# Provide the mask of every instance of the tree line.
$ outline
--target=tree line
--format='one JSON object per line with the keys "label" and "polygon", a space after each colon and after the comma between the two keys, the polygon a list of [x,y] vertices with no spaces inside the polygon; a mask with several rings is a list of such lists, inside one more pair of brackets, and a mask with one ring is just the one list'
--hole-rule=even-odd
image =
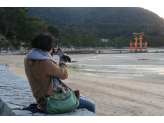
{"label": "tree line", "polygon": [[[148,24],[131,24],[112,23],[92,22],[84,23],[86,22],[80,23],[76,22],[75,26],[73,26],[73,21],[71,26],[65,26],[57,25],[56,23],[57,21],[46,22],[41,18],[37,16],[30,16],[29,11],[29,9],[24,7],[0,7],[0,33],[1,33],[5,36],[7,40],[3,39],[0,43],[0,47],[6,47],[13,46],[17,51],[21,45],[24,47],[29,47],[29,42],[37,35],[41,33],[46,33],[51,35],[55,37],[56,43],[57,46],[74,47],[114,47],[119,48],[127,46],[129,46],[130,42],[134,42],[134,36],[131,34],[134,32],[138,32],[142,29],[147,34],[143,36],[143,42],[147,41],[148,42],[148,46],[164,46],[164,30],[163,26],[154,25]],[[102,39],[104,38],[108,39],[108,42],[102,42],[101,39]],[[92,17],[89,18],[92,19]]]}
{"label": "tree line", "polygon": [[0,33],[1,33],[7,38],[8,42],[6,41],[0,42],[1,43],[1,47],[6,47],[10,44],[16,48],[17,50],[21,43],[22,42],[24,42],[24,46],[27,46],[30,40],[35,36],[40,33],[42,33],[46,31],[48,27],[48,26],[41,18],[37,17],[31,17],[28,12],[28,9],[24,7],[0,7]]}
{"label": "tree line", "polygon": [[[45,20],[47,24],[48,23],[51,23],[52,21],[57,25],[61,27],[65,27],[67,26],[71,27],[75,27],[82,24],[86,24],[90,25],[90,23],[94,23],[115,24],[123,24],[125,25],[132,24],[130,25],[135,24],[139,25],[141,24],[158,25],[162,25],[164,24],[164,20],[156,14],[150,11],[143,8],[137,7],[28,7],[29,11],[29,14],[32,16],[38,16]],[[87,28],[90,29],[90,27]]]}
{"label": "tree line", "polygon": [[109,42],[96,42],[97,46],[103,46],[110,45],[122,47],[127,46],[129,46],[129,42],[134,42],[133,33],[134,32],[138,33],[140,32],[144,32],[147,34],[143,37],[153,37],[151,38],[146,38],[148,43],[148,46],[159,46],[160,42],[159,39],[163,39],[164,35],[164,19],[158,16],[157,14],[143,8],[137,7],[36,7],[29,7],[29,12],[31,16],[38,16],[42,18],[47,22],[45,23],[52,23],[52,22],[57,25],[60,29],[61,30],[65,27],[72,28],[76,27],[80,30],[88,30],[89,32],[96,33],[98,38],[101,39],[109,39]]}
{"label": "tree line", "polygon": [[31,17],[28,12],[28,9],[23,7],[4,7],[6,8],[1,7],[0,10],[0,33],[1,33],[8,39],[6,40],[2,40],[0,43],[0,47],[8,47],[11,45],[16,49],[18,49],[22,43],[23,41],[23,47],[29,47],[29,42],[37,35],[41,33],[45,33],[49,34],[54,37],[55,37],[57,47],[58,46],[64,46],[68,47],[73,46],[77,47],[86,46],[86,47],[93,46],[91,47],[97,46],[97,43],[99,39],[96,35],[95,33],[90,33],[89,31],[85,30],[80,30],[76,27],[72,28],[67,27],[59,29],[60,28],[56,25],[52,23],[48,24],[42,19],[36,16],[35,17]]}

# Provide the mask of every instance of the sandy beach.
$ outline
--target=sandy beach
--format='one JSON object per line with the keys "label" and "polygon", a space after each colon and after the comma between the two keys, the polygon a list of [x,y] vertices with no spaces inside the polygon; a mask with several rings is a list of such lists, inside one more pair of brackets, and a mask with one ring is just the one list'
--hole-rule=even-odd
{"label": "sandy beach", "polygon": [[[140,54],[84,54],[70,55],[73,62],[68,64],[70,73],[68,79],[64,80],[65,83],[72,88],[80,90],[81,93],[95,102],[96,106],[96,114],[104,116],[155,116],[164,115],[164,82],[164,67],[163,63],[164,59],[164,53],[157,53],[142,53]],[[27,80],[24,69],[24,63],[23,65],[25,55],[0,55],[0,64],[7,64],[9,70],[23,78]],[[55,60],[59,61],[58,55],[54,55]],[[141,59],[148,59],[146,60],[139,60]]]}

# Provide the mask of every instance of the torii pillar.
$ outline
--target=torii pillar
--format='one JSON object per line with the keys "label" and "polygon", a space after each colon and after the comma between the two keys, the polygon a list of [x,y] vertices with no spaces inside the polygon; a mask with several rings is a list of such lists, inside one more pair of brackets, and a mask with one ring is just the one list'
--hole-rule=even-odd
{"label": "torii pillar", "polygon": [[[143,32],[141,33],[133,33],[133,34],[135,38],[134,37],[135,41],[134,43],[130,42],[130,50],[132,53],[132,49],[135,49],[136,52],[138,48],[139,50],[140,49],[141,52],[143,50],[141,49],[145,49],[146,52],[147,48],[147,42],[143,43],[142,42],[142,38],[143,40],[142,36],[146,33]],[[142,47],[142,45],[145,45],[145,48],[143,48]],[[140,41],[138,44],[137,41],[140,40]],[[134,45],[134,48],[132,48],[132,45]],[[139,44],[139,48],[138,47]]]}

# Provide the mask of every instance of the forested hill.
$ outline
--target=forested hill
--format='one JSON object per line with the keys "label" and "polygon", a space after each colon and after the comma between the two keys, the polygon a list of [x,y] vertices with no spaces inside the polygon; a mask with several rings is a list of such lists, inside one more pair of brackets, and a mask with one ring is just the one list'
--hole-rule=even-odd
{"label": "forested hill", "polygon": [[[122,47],[129,46],[130,42],[133,42],[134,40],[133,32],[145,32],[146,34],[143,38],[143,42],[147,41],[149,46],[164,46],[164,19],[161,18],[156,14],[148,10],[141,8],[133,7],[135,8],[129,7],[69,7],[47,7],[49,8],[43,7],[0,7],[0,32],[6,37],[8,41],[5,40],[0,42],[0,47],[7,47],[11,45],[18,49],[22,42],[24,42],[23,46],[28,47],[29,42],[37,35],[44,32],[53,36],[57,39],[55,43],[59,46],[64,46],[68,47],[72,46],[77,47],[105,47],[109,46],[116,47]],[[102,42],[101,39],[109,39],[108,42]]]}
{"label": "forested hill", "polygon": [[123,36],[131,36],[133,32],[140,32],[144,31],[147,35],[163,36],[164,20],[156,14],[148,10],[142,8],[136,7],[52,7],[54,8],[48,7],[29,7],[29,14],[32,16],[37,16],[41,18],[45,21],[50,24],[51,23],[56,24],[59,28],[64,27],[77,27],[81,30],[87,30],[90,32],[96,32],[100,38],[111,38]]}
{"label": "forested hill", "polygon": [[38,16],[40,17],[48,23],[54,22],[58,25],[63,26],[75,26],[80,24],[89,23],[105,23],[124,24],[164,24],[164,20],[161,18],[156,14],[148,10],[142,8],[134,7],[52,7],[54,8],[48,7],[30,7],[29,10],[30,15],[33,16]]}

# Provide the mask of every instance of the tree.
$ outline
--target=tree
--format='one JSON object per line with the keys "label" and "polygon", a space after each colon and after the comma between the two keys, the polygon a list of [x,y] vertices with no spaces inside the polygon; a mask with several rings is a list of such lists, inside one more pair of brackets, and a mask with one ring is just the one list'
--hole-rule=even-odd
{"label": "tree", "polygon": [[52,36],[59,37],[60,33],[60,32],[59,28],[55,25],[52,25],[52,24],[47,27],[49,28],[47,28],[49,32],[50,32]]}
{"label": "tree", "polygon": [[16,50],[20,50],[19,49],[21,45],[22,44],[18,41],[16,41],[16,36],[14,34],[11,44]]}
{"label": "tree", "polygon": [[94,36],[92,35],[94,34],[89,34],[88,37],[89,42],[89,46],[94,47],[96,46],[96,40]]}
{"label": "tree", "polygon": [[1,7],[0,10],[0,27],[2,31],[6,38],[11,39],[15,36],[17,37],[17,41],[14,39],[11,41],[13,46],[17,49],[20,44],[20,41],[27,43],[31,40],[37,35],[41,33],[42,33],[46,32],[48,25],[46,25],[45,21],[38,17],[30,17],[28,11],[28,9],[24,7]]}
{"label": "tree", "polygon": [[3,41],[0,42],[0,47],[2,47],[6,48],[10,46],[10,42],[6,41],[1,42]]}
{"label": "tree", "polygon": [[5,30],[4,35],[6,38],[8,34],[11,33],[10,35],[12,36],[12,34],[17,35],[19,35],[19,31],[21,31],[19,29],[21,28],[21,24],[22,26],[29,15],[28,13],[28,9],[21,7],[1,7],[0,10],[0,14],[2,22],[5,24]]}
{"label": "tree", "polygon": [[10,16],[12,12],[11,9],[5,8],[1,8],[0,12],[3,20],[5,24],[6,27],[5,32],[5,37],[6,37],[8,32],[11,31],[15,33],[14,28],[16,27],[15,24],[7,20],[8,17],[9,19],[9,15]]}
{"label": "tree", "polygon": [[6,48],[10,46],[10,42],[8,41],[7,40],[4,36],[3,38],[3,35],[0,34],[0,48]]}
{"label": "tree", "polygon": [[26,47],[25,48],[29,47],[29,43],[27,43],[31,41],[28,41],[24,43],[23,42],[22,47]]}
{"label": "tree", "polygon": [[22,27],[24,29],[22,29],[20,38],[23,42],[28,43],[36,36],[41,33],[43,33],[47,30],[47,26],[45,22],[41,19],[38,17],[29,17],[26,21]]}
{"label": "tree", "polygon": [[77,47],[81,46],[81,38],[78,32],[75,32],[70,39],[70,43],[75,47]]}
{"label": "tree", "polygon": [[117,49],[118,48],[124,47],[123,40],[124,42],[124,38],[122,37],[115,37],[113,40],[114,45]]}

